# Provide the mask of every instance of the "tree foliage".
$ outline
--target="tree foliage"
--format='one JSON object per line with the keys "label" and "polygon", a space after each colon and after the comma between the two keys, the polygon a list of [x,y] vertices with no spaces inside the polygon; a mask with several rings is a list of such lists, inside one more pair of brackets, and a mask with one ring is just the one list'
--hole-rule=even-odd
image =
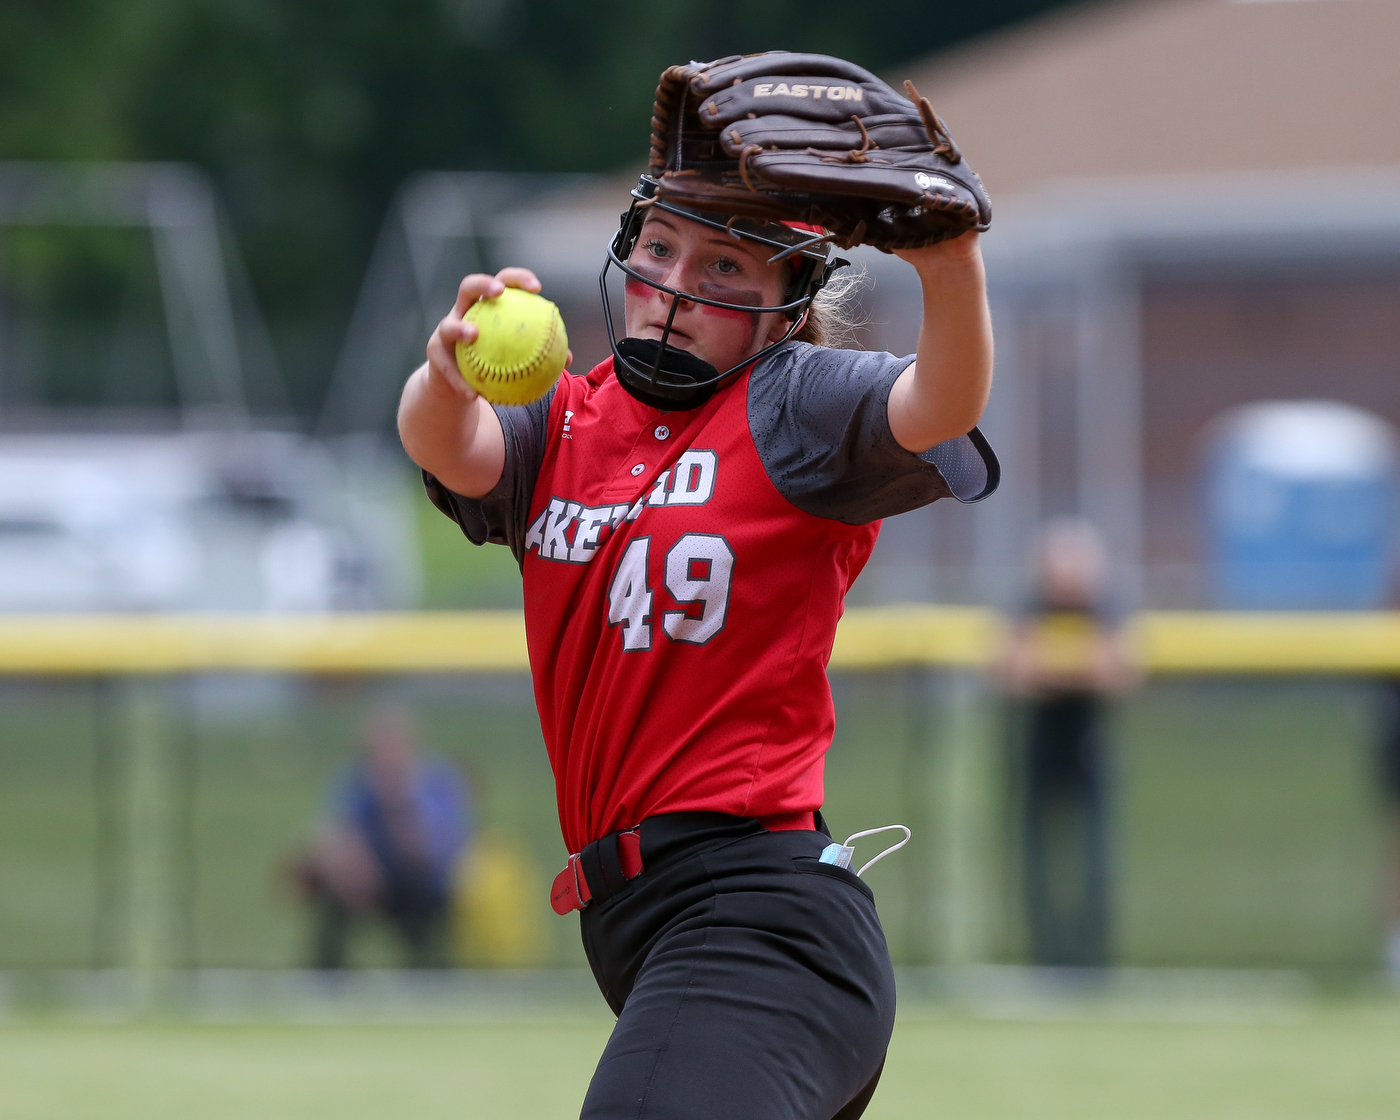
{"label": "tree foliage", "polygon": [[985,0],[981,5],[897,4],[882,0],[716,0],[690,5],[620,0],[224,0],[7,0],[0,8],[0,159],[187,159],[211,171],[220,187],[300,407],[314,409],[387,200],[400,180],[422,169],[610,170],[644,153],[655,78],[669,62],[779,47],[835,53],[880,70],[1041,9],[1057,0]]}

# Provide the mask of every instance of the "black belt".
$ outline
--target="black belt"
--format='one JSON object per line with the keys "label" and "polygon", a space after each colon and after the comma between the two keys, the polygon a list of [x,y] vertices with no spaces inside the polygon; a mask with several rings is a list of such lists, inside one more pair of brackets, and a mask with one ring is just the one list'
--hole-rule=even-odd
{"label": "black belt", "polygon": [[679,812],[649,817],[635,828],[610,834],[585,846],[579,853],[570,855],[567,865],[555,878],[551,891],[551,904],[556,913],[563,915],[611,897],[644,871],[643,842],[652,858],[663,856],[676,847],[702,841],[707,834],[733,836],[734,830],[748,828],[755,834],[766,831],[811,830],[826,831],[820,813],[806,812],[778,814],[760,818],[747,818],[712,812]]}

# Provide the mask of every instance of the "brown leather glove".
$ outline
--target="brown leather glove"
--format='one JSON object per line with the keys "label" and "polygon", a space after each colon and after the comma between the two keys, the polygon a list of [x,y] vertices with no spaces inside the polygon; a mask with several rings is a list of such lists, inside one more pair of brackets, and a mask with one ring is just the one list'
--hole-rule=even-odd
{"label": "brown leather glove", "polygon": [[650,164],[661,198],[681,206],[772,221],[798,221],[825,227],[841,247],[867,243],[884,250],[921,247],[954,238],[971,229],[985,230],[991,222],[990,200],[976,173],[969,167],[929,103],[906,81],[911,101],[862,68],[830,56],[775,51],[668,68],[661,77],[654,112]]}

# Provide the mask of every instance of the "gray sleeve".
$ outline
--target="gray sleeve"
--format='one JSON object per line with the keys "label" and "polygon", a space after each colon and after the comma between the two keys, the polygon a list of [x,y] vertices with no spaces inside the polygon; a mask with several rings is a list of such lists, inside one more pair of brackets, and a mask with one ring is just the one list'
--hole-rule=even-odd
{"label": "gray sleeve", "polygon": [[989,445],[978,429],[916,455],[900,446],[889,431],[887,398],[897,377],[914,359],[883,353],[829,349],[796,342],[781,349],[756,367],[749,384],[748,415],[755,446],[771,481],[783,496],[805,512],[851,524],[861,524],[921,507],[945,496],[969,503],[987,497],[999,483],[999,465]]}
{"label": "gray sleeve", "polygon": [[492,406],[500,420],[505,438],[505,462],[502,477],[493,490],[481,499],[472,499],[453,492],[427,471],[422,472],[427,495],[435,506],[458,525],[473,544],[493,543],[507,545],[523,567],[524,543],[531,500],[545,451],[549,415],[554,394],[552,389],[543,399],[526,406]]}

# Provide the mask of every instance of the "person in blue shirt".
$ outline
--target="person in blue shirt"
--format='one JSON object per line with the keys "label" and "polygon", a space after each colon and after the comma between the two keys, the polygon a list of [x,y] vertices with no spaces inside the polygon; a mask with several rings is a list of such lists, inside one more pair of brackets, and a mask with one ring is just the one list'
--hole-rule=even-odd
{"label": "person in blue shirt", "polygon": [[472,830],[467,785],[457,768],[445,760],[419,756],[412,720],[399,708],[382,708],[374,712],[368,724],[362,755],[333,779],[326,816],[297,870],[315,913],[312,964],[319,969],[344,968],[350,933],[357,922],[378,917],[388,922],[399,938],[408,967],[438,967],[446,964],[446,938],[456,865]]}

